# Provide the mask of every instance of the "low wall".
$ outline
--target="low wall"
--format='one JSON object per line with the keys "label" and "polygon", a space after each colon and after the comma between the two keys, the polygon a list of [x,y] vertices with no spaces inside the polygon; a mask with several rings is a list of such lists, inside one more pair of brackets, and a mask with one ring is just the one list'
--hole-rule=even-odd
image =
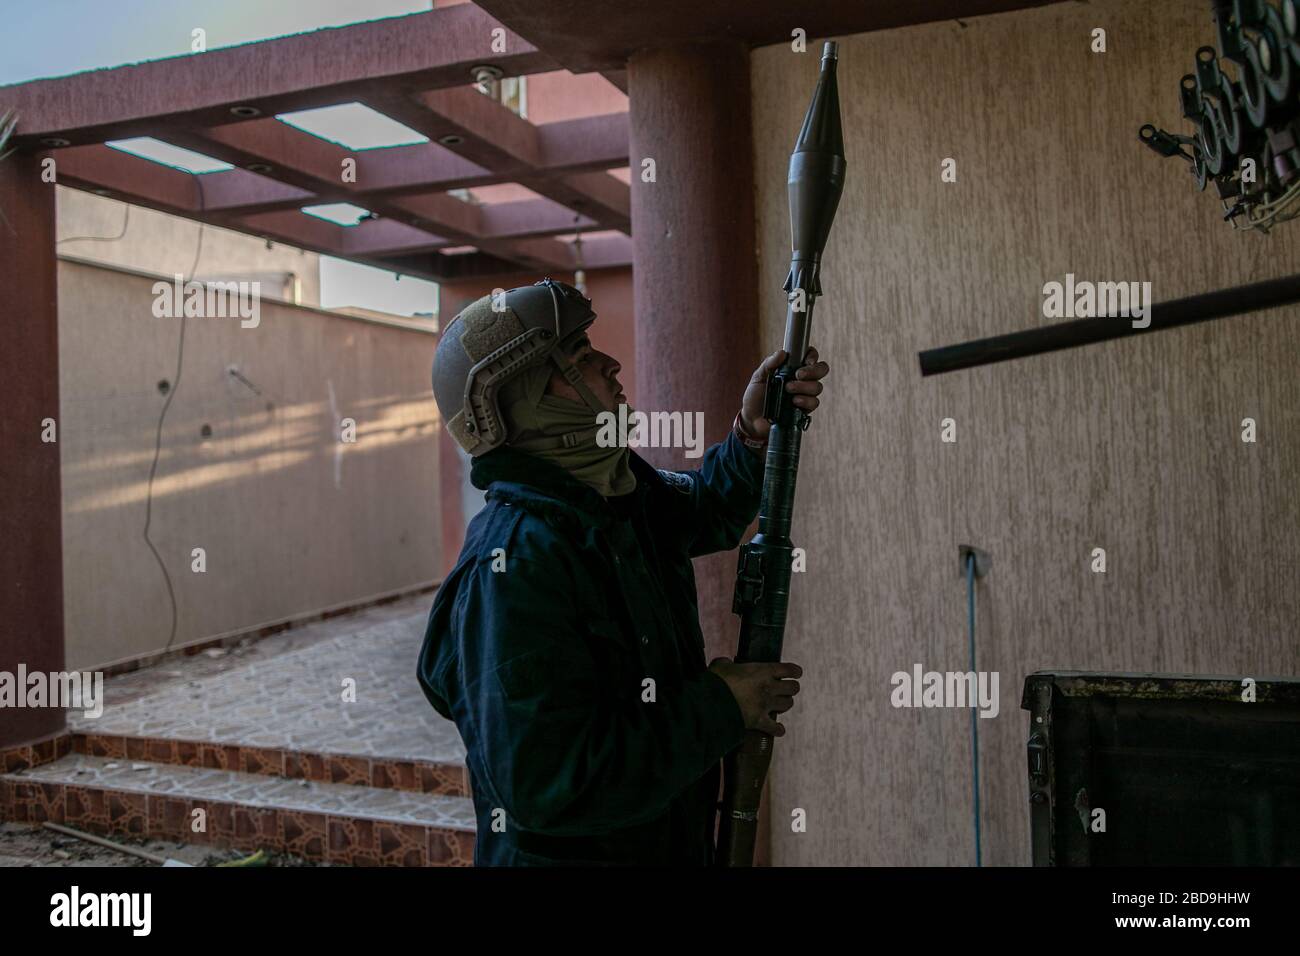
{"label": "low wall", "polygon": [[[144,538],[146,519],[176,598],[175,646],[428,582],[439,576],[438,419],[428,375],[437,338],[430,329],[347,317],[262,299],[257,327],[242,327],[240,318],[187,318],[180,378],[162,430],[161,451],[150,495],[149,478],[165,395],[158,383],[176,384],[181,319],[154,316],[156,277],[64,259],[59,265],[60,452],[62,461],[66,651],[68,667],[91,667],[161,650],[172,635],[172,607],[164,574]],[[355,420],[355,441],[340,441],[345,418]],[[195,549],[202,549],[204,570],[196,570]]]}

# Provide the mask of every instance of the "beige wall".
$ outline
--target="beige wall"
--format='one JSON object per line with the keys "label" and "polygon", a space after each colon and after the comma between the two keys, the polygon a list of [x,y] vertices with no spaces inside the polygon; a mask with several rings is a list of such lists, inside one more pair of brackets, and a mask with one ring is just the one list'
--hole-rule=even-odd
{"label": "beige wall", "polygon": [[197,278],[243,277],[247,281],[260,281],[263,295],[294,302],[292,277],[297,279],[298,305],[316,306],[320,305],[320,257],[315,253],[222,228],[204,225],[201,251],[198,237],[200,226],[196,222],[138,206],[131,206],[128,219],[124,202],[79,190],[57,187],[58,250],[60,254],[168,276],[179,274],[190,277],[197,261]]}
{"label": "beige wall", "polygon": [[[981,721],[985,863],[1021,866],[1029,860],[1024,714],[1018,704],[1025,674],[1047,668],[1276,675],[1300,673],[1296,634],[1300,525],[1297,355],[1300,311],[1288,309],[923,380],[916,364],[919,349],[1041,325],[1042,283],[1072,272],[1081,278],[1151,280],[1156,301],[1296,272],[1300,225],[1285,226],[1271,238],[1232,233],[1211,194],[1197,194],[1182,166],[1142,147],[1136,130],[1147,121],[1180,130],[1177,89],[1197,46],[1214,41],[1204,2],[1131,3],[1107,0],[843,38],[840,73],[849,173],[827,260],[814,340],[833,364],[829,402],[806,437],[796,513],[796,543],[808,548],[808,573],[796,578],[785,656],[806,666],[803,696],[777,751],[773,782],[774,862],[781,864],[966,864],[973,859],[968,711],[892,709],[890,675],[919,662],[934,670],[966,670],[965,586],[958,572],[957,544],[968,541],[992,552],[993,569],[979,589],[979,667],[1001,672],[1001,716]],[[816,79],[816,47],[804,56],[773,46],[753,56],[753,88],[765,340],[778,343],[784,316],[782,284],[789,256],[785,177],[789,151]],[[1109,53],[1089,52],[1089,30],[1107,29]],[[940,183],[940,161],[957,158],[959,182]],[[1092,548],[1107,548],[1109,572],[1089,571]],[[957,420],[958,443],[940,443],[940,419]],[[1245,416],[1259,422],[1258,445],[1239,440]],[[808,832],[790,833],[790,812],[807,810]]]}
{"label": "beige wall", "polygon": [[[434,580],[439,568],[437,413],[428,376],[436,339],[430,332],[325,313],[263,300],[258,328],[242,328],[237,318],[188,318],[182,378],[167,417],[154,491],[151,535],[171,574],[180,613],[176,644],[351,602]],[[153,316],[153,278],[63,260],[59,266],[61,412],[58,437],[63,468],[66,641],[68,666],[87,667],[161,649],[169,637],[170,608],[162,575],[142,537],[148,476],[163,398],[156,383],[175,380],[180,321]],[[346,416],[356,420],[356,443],[339,443],[340,423]],[[207,572],[191,571],[191,551],[206,549]],[[259,395],[228,372],[232,365],[260,391]]]}

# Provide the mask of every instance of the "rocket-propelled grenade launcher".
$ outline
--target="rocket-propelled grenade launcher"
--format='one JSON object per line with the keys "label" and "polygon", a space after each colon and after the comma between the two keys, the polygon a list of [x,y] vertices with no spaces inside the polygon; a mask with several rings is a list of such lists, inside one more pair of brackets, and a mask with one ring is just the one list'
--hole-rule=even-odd
{"label": "rocket-propelled grenade launcher", "polygon": [[[767,450],[757,535],[741,548],[732,610],[742,617],[736,662],[780,662],[790,587],[793,548],[790,533],[802,434],[811,422],[807,413],[793,405],[786,387],[806,359],[815,299],[822,293],[819,277],[821,258],[842,192],[846,170],[836,76],[837,43],[827,42],[823,49],[819,79],[789,163],[788,189],[792,245],[791,266],[784,286],[788,299],[784,347],[788,357],[768,382],[765,415],[772,423]],[[749,730],[742,745],[726,758],[716,864],[724,866],[752,866],[761,793],[771,757],[773,737]]]}

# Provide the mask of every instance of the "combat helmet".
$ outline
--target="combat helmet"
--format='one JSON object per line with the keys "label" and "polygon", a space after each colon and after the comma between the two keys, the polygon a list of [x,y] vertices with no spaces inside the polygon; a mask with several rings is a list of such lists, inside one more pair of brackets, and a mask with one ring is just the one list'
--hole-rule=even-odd
{"label": "combat helmet", "polygon": [[443,332],[435,353],[432,375],[435,400],[448,430],[463,449],[475,458],[502,445],[507,437],[507,426],[497,400],[501,387],[524,371],[550,361],[594,413],[605,409],[582,380],[580,370],[568,360],[564,349],[597,318],[590,301],[574,287],[547,277],[531,286],[520,287],[478,299],[456,315]]}

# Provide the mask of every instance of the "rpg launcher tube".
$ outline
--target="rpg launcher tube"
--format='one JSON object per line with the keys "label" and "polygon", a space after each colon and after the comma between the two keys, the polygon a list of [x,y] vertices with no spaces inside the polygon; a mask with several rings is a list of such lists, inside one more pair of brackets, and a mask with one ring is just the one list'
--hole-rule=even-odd
{"label": "rpg launcher tube", "polygon": [[[737,662],[779,662],[781,657],[790,586],[793,547],[790,536],[802,434],[811,420],[793,404],[785,387],[804,362],[808,350],[813,308],[819,295],[821,259],[843,188],[846,170],[836,75],[837,44],[825,43],[819,79],[790,160],[788,180],[792,259],[784,286],[788,299],[784,346],[788,357],[768,383],[765,415],[772,423],[767,450],[757,535],[741,548],[733,608],[741,617]],[[724,790],[715,863],[722,866],[752,866],[761,793],[771,758],[773,738],[758,731],[747,731],[742,745],[724,761]]]}

